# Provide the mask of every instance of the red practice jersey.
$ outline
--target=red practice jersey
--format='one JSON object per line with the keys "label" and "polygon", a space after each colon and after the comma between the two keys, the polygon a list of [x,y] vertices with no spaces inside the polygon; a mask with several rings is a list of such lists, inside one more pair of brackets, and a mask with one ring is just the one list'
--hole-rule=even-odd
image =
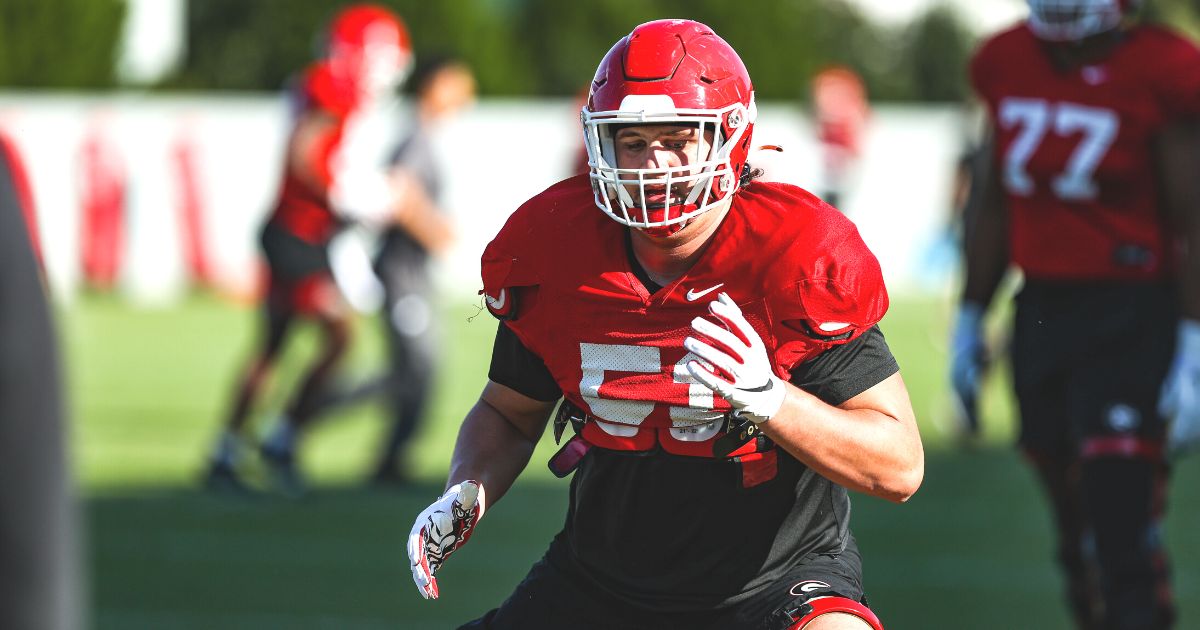
{"label": "red practice jersey", "polygon": [[322,245],[328,242],[339,226],[339,221],[330,208],[327,196],[332,177],[331,161],[339,148],[347,119],[359,104],[358,92],[351,81],[341,79],[333,73],[327,63],[318,63],[305,70],[295,95],[297,118],[314,111],[323,112],[336,122],[329,131],[315,143],[313,154],[304,157],[313,161],[321,189],[314,189],[311,184],[303,182],[285,167],[278,202],[271,221],[280,225],[288,232],[310,243]]}
{"label": "red practice jersey", "polygon": [[1174,245],[1164,222],[1152,141],[1170,122],[1200,114],[1200,50],[1179,36],[1158,27],[1146,25],[1132,28],[1104,61],[1070,70],[1056,68],[1042,43],[1023,23],[986,40],[971,62],[971,83],[988,107],[992,118],[997,163],[1000,167],[1010,218],[1011,260],[1030,277],[1041,279],[1152,280],[1172,275]]}
{"label": "red practice jersey", "polygon": [[788,379],[791,368],[833,346],[853,339],[880,321],[889,304],[877,261],[862,241],[854,225],[839,212],[804,190],[785,184],[756,182],[736,193],[732,207],[703,255],[686,274],[651,295],[637,278],[627,256],[627,229],[596,209],[587,176],[575,176],[545,190],[518,209],[486,249],[482,259],[483,284],[489,310],[513,330],[527,348],[541,357],[566,398],[604,422],[585,424],[583,436],[599,446],[642,451],[657,443],[677,454],[711,455],[711,443],[729,406],[727,402],[691,377],[686,366],[694,357],[682,346],[694,317],[709,317],[708,306],[720,291],[729,294],[764,341],[779,376]]}

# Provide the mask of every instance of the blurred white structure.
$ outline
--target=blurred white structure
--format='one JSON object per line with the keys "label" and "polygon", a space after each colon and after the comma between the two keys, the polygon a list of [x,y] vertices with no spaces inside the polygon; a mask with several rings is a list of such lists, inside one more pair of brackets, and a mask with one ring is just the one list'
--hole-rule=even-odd
{"label": "blurred white structure", "polygon": [[901,25],[919,17],[926,12],[939,5],[946,5],[954,9],[973,32],[980,34],[996,31],[1013,23],[1027,15],[1028,9],[1024,0],[843,0],[857,7],[870,18],[884,24]]}
{"label": "blurred white structure", "polygon": [[122,32],[117,69],[118,78],[122,83],[136,85],[153,83],[163,78],[176,68],[182,59],[186,43],[186,0],[126,0],[126,15]]}
{"label": "blurred white structure", "polygon": [[[179,147],[189,146],[202,208],[202,231],[216,284],[235,294],[253,291],[257,277],[257,229],[275,202],[288,119],[282,97],[79,97],[0,94],[0,125],[12,135],[26,160],[37,199],[48,275],[59,299],[70,299],[80,285],[79,256],[80,194],[78,178],[80,147],[89,126],[102,119],[128,170],[126,225],[128,238],[120,287],[140,303],[161,303],[181,294],[187,282],[182,252]],[[572,100],[532,101],[486,100],[441,131],[437,144],[446,169],[447,207],[459,221],[463,238],[438,267],[443,286],[455,296],[473,297],[479,286],[478,261],[483,248],[511,212],[527,198],[567,175],[582,137]],[[960,113],[952,107],[902,107],[881,105],[875,109],[867,131],[863,157],[845,195],[843,207],[879,257],[893,291],[924,290],[945,285],[953,275],[948,262],[928,256],[944,232],[954,166],[962,140]],[[818,150],[809,121],[795,106],[763,103],[755,133],[756,144],[782,144],[785,153],[763,152],[750,159],[766,169],[768,178],[816,187],[820,174]],[[362,140],[381,163],[408,119],[402,104],[392,111],[374,113],[390,132]]]}

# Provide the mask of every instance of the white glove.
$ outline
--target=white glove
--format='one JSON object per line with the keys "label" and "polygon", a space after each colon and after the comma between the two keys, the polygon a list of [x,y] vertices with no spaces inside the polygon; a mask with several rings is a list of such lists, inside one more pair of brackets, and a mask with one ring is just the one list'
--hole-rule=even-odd
{"label": "white glove", "polygon": [[378,239],[377,235],[370,234],[360,226],[353,226],[337,233],[328,244],[328,259],[332,275],[336,284],[348,303],[359,313],[372,314],[378,312],[383,303],[385,294],[384,288],[373,268],[371,247]]}
{"label": "white glove", "polygon": [[703,361],[688,361],[687,368],[692,377],[727,400],[744,417],[757,424],[767,421],[780,410],[786,395],[786,383],[776,376],[762,340],[746,319],[734,301],[726,293],[720,293],[717,300],[710,303],[709,310],[725,327],[719,326],[701,317],[694,318],[692,327],[695,332],[729,349],[733,355],[694,337],[687,337],[682,345]]}
{"label": "white glove", "polygon": [[981,382],[986,366],[986,355],[982,327],[984,308],[975,302],[963,302],[960,307],[951,343],[951,361],[950,370],[951,384],[958,403],[962,419],[966,422],[968,431],[973,434],[979,430],[978,403]]}
{"label": "white glove", "polygon": [[1174,360],[1163,385],[1159,401],[1159,412],[1169,420],[1167,447],[1170,452],[1180,454],[1200,445],[1200,322],[1186,319],[1180,322]]}
{"label": "white glove", "polygon": [[382,226],[388,223],[395,212],[400,196],[396,191],[397,182],[384,171],[367,168],[346,168],[335,171],[328,195],[330,205],[335,212],[343,218],[373,226]]}
{"label": "white glove", "polygon": [[478,482],[467,480],[454,485],[418,516],[408,537],[407,550],[414,581],[421,595],[427,599],[437,599],[439,592],[435,574],[451,554],[466,543],[485,509],[484,490]]}

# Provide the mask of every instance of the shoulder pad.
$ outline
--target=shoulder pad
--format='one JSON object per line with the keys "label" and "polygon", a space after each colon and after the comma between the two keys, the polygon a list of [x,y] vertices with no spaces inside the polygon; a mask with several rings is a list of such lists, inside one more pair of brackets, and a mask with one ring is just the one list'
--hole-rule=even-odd
{"label": "shoulder pad", "polygon": [[304,104],[307,108],[321,110],[337,117],[345,117],[357,106],[357,93],[349,82],[340,79],[333,73],[328,64],[321,63],[311,66],[305,73],[302,86]]}

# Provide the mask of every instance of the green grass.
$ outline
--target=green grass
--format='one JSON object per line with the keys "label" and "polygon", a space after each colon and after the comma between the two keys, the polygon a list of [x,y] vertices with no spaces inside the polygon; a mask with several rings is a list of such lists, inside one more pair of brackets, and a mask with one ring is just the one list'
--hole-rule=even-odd
{"label": "green grass", "polygon": [[[401,492],[367,491],[359,485],[385,421],[377,406],[365,404],[338,413],[317,427],[304,445],[304,463],[318,488],[305,499],[215,497],[199,491],[196,483],[256,323],[250,311],[200,296],[168,310],[136,311],[112,299],[89,297],[60,314],[73,423],[74,460],[85,509],[93,627],[105,629],[296,629],[451,628],[501,602],[562,524],[567,485],[545,472],[553,441],[546,439],[516,487],[489,515],[468,547],[455,556],[441,574],[443,598],[433,603],[419,599],[408,575],[403,541],[414,517],[440,490],[459,418],[475,400],[485,375],[495,321],[468,304],[447,308],[445,362],[432,412],[419,438],[414,465],[420,483]],[[956,449],[943,430],[949,407],[945,391],[944,342],[950,309],[936,300],[898,300],[884,325],[921,419],[928,452],[926,482],[909,504],[898,506],[867,497],[855,497],[853,526],[865,556],[868,593],[890,629],[1069,628],[1060,604],[1058,578],[1050,562],[1049,522],[1037,487],[1008,444],[1014,431],[1002,370],[990,381],[985,443],[971,450]],[[1200,627],[1200,507],[1193,490],[1200,484],[1200,464],[1187,460],[1176,470],[1167,535],[1174,557],[1183,628]],[[346,373],[361,379],[379,368],[383,356],[375,321],[364,321]],[[303,335],[288,352],[258,418],[278,409],[312,345]]]}

